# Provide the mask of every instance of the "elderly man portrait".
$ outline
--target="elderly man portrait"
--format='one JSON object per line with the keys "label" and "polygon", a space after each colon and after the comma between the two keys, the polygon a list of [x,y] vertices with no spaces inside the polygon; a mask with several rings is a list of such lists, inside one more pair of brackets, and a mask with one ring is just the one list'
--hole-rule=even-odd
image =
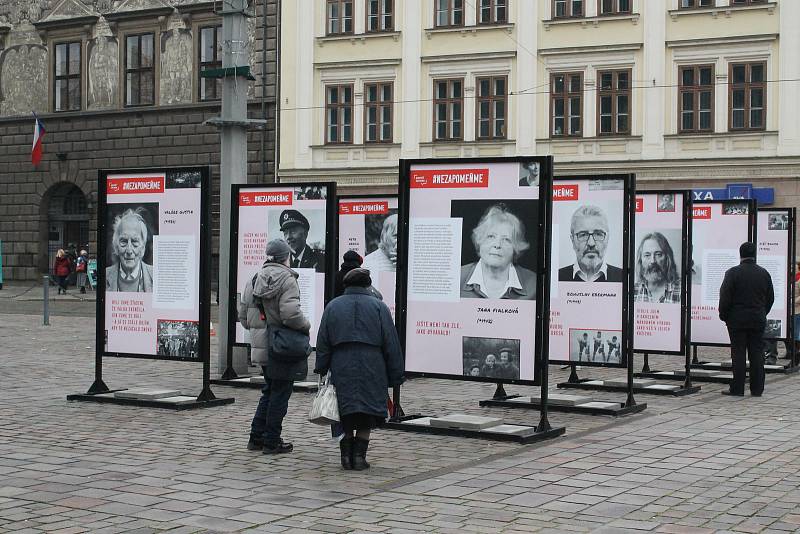
{"label": "elderly man portrait", "polygon": [[652,232],[645,235],[640,243],[637,251],[636,274],[636,283],[634,291],[634,300],[638,302],[665,303],[681,303],[681,280],[680,273],[675,260],[673,250],[665,236],[658,232]]}
{"label": "elderly man portrait", "polygon": [[398,217],[395,213],[385,218],[383,222],[378,249],[365,256],[363,264],[363,268],[367,269],[374,273],[385,271],[396,271],[397,251],[397,225]]}
{"label": "elderly man portrait", "polygon": [[488,208],[473,231],[471,236],[479,261],[462,266],[460,280],[461,290],[459,295],[463,298],[480,298],[530,300],[536,300],[536,273],[516,264],[517,260],[530,246],[525,237],[525,230],[519,218],[508,210],[504,204],[495,204]]}
{"label": "elderly man portrait", "polygon": [[111,244],[113,252],[113,265],[106,269],[106,290],[114,292],[132,292],[149,293],[153,291],[153,270],[151,265],[146,264],[143,260],[146,252],[149,232],[148,227],[139,210],[128,209],[116,217],[113,223],[113,235]]}
{"label": "elderly man portrait", "polygon": [[323,252],[316,251],[306,244],[310,228],[310,224],[307,218],[299,211],[290,209],[282,212],[279,219],[280,227],[286,241],[291,249],[290,262],[290,267],[294,269],[302,268],[313,269],[317,272],[325,272],[325,257]]}
{"label": "elderly man portrait", "polygon": [[585,205],[578,208],[571,217],[570,232],[570,237],[575,256],[575,263],[560,268],[558,272],[558,281],[591,282],[622,282],[623,273],[621,268],[607,264],[605,260],[610,234],[607,216],[601,208],[591,205]]}

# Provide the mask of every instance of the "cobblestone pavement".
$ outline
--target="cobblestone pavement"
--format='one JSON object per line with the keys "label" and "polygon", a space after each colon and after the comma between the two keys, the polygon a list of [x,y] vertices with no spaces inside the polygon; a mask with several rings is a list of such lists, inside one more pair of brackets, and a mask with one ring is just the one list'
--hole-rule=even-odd
{"label": "cobblestone pavement", "polygon": [[[312,396],[297,392],[292,398],[283,436],[295,444],[295,453],[272,458],[245,450],[250,419],[259,395],[256,390],[215,387],[216,396],[235,396],[236,404],[211,409],[183,412],[65,401],[65,395],[86,390],[93,378],[93,321],[85,317],[55,316],[50,327],[41,326],[41,316],[13,314],[15,307],[0,300],[0,532],[104,533],[281,532],[672,532],[797,532],[800,528],[800,417],[797,375],[768,375],[765,397],[732,399],[719,394],[724,385],[703,384],[701,393],[682,398],[637,395],[649,408],[642,414],[617,418],[551,413],[550,423],[568,428],[562,438],[530,446],[378,430],[370,445],[371,470],[361,473],[343,472],[338,465],[338,451],[325,429],[304,422]],[[458,412],[499,416],[510,422],[536,424],[538,411],[478,408],[477,401],[492,396],[492,385],[417,379],[403,387],[405,411],[438,414]],[[199,393],[201,366],[189,363],[106,359],[103,376],[110,387],[163,386]],[[681,361],[653,356],[650,367],[679,368]],[[624,376],[623,370],[582,371],[583,376]],[[566,379],[566,371],[551,366],[551,384]],[[725,355],[722,350],[706,350],[700,355],[720,361]],[[623,394],[595,393],[597,399],[625,400]],[[509,393],[534,393],[534,388],[508,387]]]}

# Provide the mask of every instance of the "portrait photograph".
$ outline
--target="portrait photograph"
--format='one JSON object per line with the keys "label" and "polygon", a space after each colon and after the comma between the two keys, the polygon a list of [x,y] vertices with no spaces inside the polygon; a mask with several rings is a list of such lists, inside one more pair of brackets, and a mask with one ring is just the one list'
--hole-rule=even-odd
{"label": "portrait photograph", "polygon": [[539,200],[503,199],[483,199],[479,200],[451,200],[451,218],[462,218],[462,235],[460,293],[461,298],[477,298],[535,300],[538,265],[537,253]]}
{"label": "portrait photograph", "polygon": [[765,338],[779,338],[781,333],[782,320],[778,319],[767,319],[765,328],[763,336]]}
{"label": "portrait photograph", "polygon": [[284,239],[292,250],[290,261],[292,268],[308,268],[313,269],[317,272],[325,272],[326,214],[325,209],[282,209],[278,207],[269,210],[267,218],[267,240]]}
{"label": "portrait photograph", "polygon": [[374,272],[396,271],[397,255],[397,241],[398,217],[396,208],[390,208],[386,214],[368,214],[364,215],[365,233],[365,247],[366,253],[362,267]]}
{"label": "portrait photograph", "polygon": [[569,330],[569,342],[570,362],[620,365],[621,361],[622,339],[622,330],[573,329]]}
{"label": "portrait photograph", "polygon": [[295,188],[295,200],[322,200],[327,198],[327,188],[322,186],[299,186]]}
{"label": "portrait photograph", "polygon": [[463,350],[463,372],[464,376],[480,378],[495,378],[499,380],[520,380],[520,339],[469,337],[464,336],[462,340]]}
{"label": "portrait photograph", "polygon": [[623,255],[623,205],[621,200],[580,203],[571,203],[555,206],[560,210],[558,214],[558,275],[558,282],[594,282],[599,283],[610,282],[621,283],[623,279],[622,263]]}
{"label": "portrait photograph", "polygon": [[157,320],[157,355],[161,356],[179,358],[199,358],[199,324],[195,321]]}
{"label": "portrait photograph", "polygon": [[166,189],[191,188],[200,188],[202,183],[202,177],[200,172],[194,171],[189,172],[171,171],[166,173],[166,181],[165,185]]}
{"label": "portrait photograph", "polygon": [[662,193],[657,195],[657,212],[675,212],[675,195],[672,193]]}
{"label": "portrait photograph", "polygon": [[634,274],[635,278],[634,287],[634,300],[640,302],[681,304],[682,274],[682,236],[680,230],[672,229],[663,229],[659,230],[647,229],[638,232],[635,254]]}
{"label": "portrait photograph", "polygon": [[106,204],[106,290],[116,292],[131,292],[150,293],[153,289],[153,239],[159,230],[159,203],[121,203],[123,204]]}
{"label": "portrait photograph", "polygon": [[723,215],[744,215],[748,214],[749,210],[749,205],[747,202],[737,201],[724,201],[722,207],[722,211]]}
{"label": "portrait photograph", "polygon": [[520,163],[520,173],[518,186],[523,187],[538,187],[539,183],[540,169],[540,165],[538,162],[528,161]]}
{"label": "portrait photograph", "polygon": [[787,214],[776,213],[768,214],[768,230],[773,230],[780,231],[789,229],[789,218]]}

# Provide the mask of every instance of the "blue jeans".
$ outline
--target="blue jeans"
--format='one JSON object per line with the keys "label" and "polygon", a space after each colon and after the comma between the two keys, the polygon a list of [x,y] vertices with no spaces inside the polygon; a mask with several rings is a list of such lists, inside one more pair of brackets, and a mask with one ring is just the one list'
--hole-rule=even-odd
{"label": "blue jeans", "polygon": [[251,424],[251,439],[263,442],[264,446],[275,447],[281,442],[282,421],[287,412],[289,399],[292,393],[293,382],[289,380],[274,380],[266,377],[266,371],[263,367],[265,382],[256,412]]}

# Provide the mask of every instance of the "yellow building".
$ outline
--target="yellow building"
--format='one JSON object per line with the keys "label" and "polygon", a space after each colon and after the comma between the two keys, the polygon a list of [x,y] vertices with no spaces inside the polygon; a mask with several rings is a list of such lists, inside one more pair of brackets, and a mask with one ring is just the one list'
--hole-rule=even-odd
{"label": "yellow building", "polygon": [[398,158],[554,155],[557,173],[636,172],[641,188],[724,188],[727,183],[746,183],[775,189],[775,205],[798,206],[800,166],[800,28],[800,0],[291,0],[282,2],[279,149],[279,176],[282,181],[335,179],[343,190],[355,192],[393,192],[396,188]]}

